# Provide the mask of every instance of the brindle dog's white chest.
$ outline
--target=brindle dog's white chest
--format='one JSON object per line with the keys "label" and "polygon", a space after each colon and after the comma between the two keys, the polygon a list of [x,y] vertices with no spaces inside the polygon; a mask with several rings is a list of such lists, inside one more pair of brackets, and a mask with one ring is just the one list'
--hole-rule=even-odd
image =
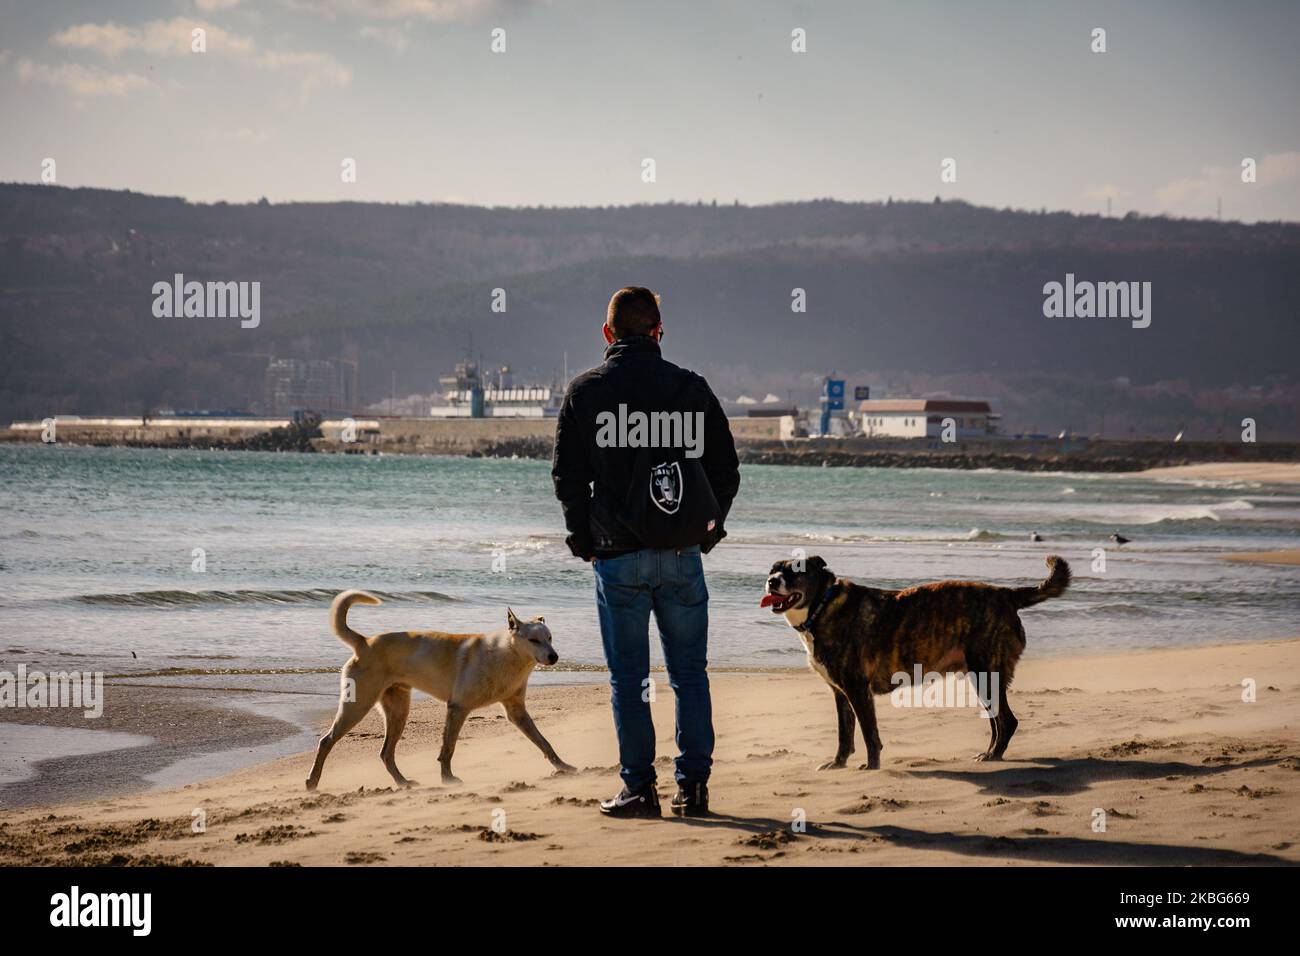
{"label": "brindle dog's white chest", "polygon": [[785,616],[798,635],[806,650],[809,667],[818,674],[829,684],[834,686],[832,679],[824,666],[817,660],[814,650],[814,637],[810,631],[798,629],[798,625],[802,625],[808,616],[806,608],[799,608],[785,612]]}
{"label": "brindle dog's white chest", "polygon": [[828,684],[834,684],[827,670],[819,660],[815,657],[813,637],[807,632],[801,632],[800,636],[806,650],[809,667],[820,675]]}

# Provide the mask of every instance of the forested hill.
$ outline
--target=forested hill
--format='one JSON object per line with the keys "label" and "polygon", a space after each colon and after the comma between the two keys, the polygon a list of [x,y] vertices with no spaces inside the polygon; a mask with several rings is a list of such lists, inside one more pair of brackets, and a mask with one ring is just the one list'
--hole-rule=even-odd
{"label": "forested hill", "polygon": [[[1023,411],[1033,389],[1060,397],[1059,415],[1086,416],[1098,382],[1125,380],[1132,391],[1167,381],[1262,394],[1294,382],[1300,312],[1300,225],[1085,216],[982,208],[960,202],[798,203],[753,207],[706,203],[563,209],[342,203],[206,205],[128,192],[0,184],[0,418],[171,407],[249,407],[261,397],[261,368],[269,355],[357,359],[364,401],[387,396],[395,374],[399,393],[427,391],[472,342],[488,362],[544,377],[599,360],[597,327],[612,289],[641,283],[663,293],[669,355],[710,375],[721,390],[774,389],[803,398],[819,373],[834,369],[899,389],[908,381],[949,392],[971,382]],[[1043,316],[1043,285],[1070,273],[1080,280],[1151,282],[1152,322],[1145,330],[1118,319],[1048,319]],[[260,326],[246,330],[231,318],[156,319],[152,287],[178,273],[188,280],[261,282]],[[807,312],[791,311],[794,289],[805,290]],[[505,290],[505,312],[493,312],[493,289]]]}

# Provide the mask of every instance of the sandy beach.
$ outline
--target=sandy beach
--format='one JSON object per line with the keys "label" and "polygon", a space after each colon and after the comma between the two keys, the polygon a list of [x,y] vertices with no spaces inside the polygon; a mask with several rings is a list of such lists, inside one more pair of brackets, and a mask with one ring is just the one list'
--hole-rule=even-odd
{"label": "sandy beach", "polygon": [[[986,724],[972,709],[903,709],[877,699],[885,752],[881,771],[813,769],[835,749],[831,694],[810,672],[716,675],[714,685],[717,742],[712,819],[607,822],[594,806],[615,788],[615,747],[605,685],[536,688],[530,711],[564,758],[584,770],[560,777],[495,708],[480,711],[468,722],[456,756],[463,787],[434,786],[442,707],[427,701],[416,706],[397,758],[406,775],[427,784],[396,791],[378,759],[382,725],[375,713],[335,749],[317,794],[302,789],[311,756],[301,753],[182,788],[0,813],[0,864],[204,864],[227,865],[721,865],[1300,864],[1300,639],[1216,647],[1023,662],[1010,697],[1022,724],[1004,763],[983,765],[971,759],[986,743]],[[661,790],[671,792],[672,691],[661,685],[654,711],[660,743]],[[1245,678],[1258,687],[1254,703],[1242,701]],[[1105,832],[1093,830],[1104,813]]]}
{"label": "sandy beach", "polygon": [[1236,482],[1256,482],[1266,484],[1300,484],[1300,463],[1282,462],[1216,462],[1210,463],[1146,469],[1137,473],[1137,477],[1171,480],[1202,480]]}
{"label": "sandy beach", "polygon": [[1249,552],[1232,554],[1223,556],[1228,560],[1242,563],[1291,566],[1300,565],[1300,549],[1260,552]]}

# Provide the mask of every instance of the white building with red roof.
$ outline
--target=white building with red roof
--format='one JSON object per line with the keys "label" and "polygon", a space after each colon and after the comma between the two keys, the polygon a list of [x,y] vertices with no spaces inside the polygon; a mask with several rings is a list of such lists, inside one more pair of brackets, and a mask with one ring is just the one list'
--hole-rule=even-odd
{"label": "white building with red roof", "polygon": [[885,399],[861,401],[857,408],[861,434],[868,437],[907,438],[943,438],[945,424],[951,420],[955,438],[983,438],[995,435],[1000,416],[992,412],[989,403],[981,401],[934,399]]}

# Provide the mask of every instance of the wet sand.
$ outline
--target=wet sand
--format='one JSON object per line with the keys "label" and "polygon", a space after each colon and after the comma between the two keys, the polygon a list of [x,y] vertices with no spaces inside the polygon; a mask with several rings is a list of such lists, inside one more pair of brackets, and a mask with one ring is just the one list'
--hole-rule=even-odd
{"label": "wet sand", "polygon": [[110,678],[105,681],[104,712],[98,719],[85,719],[80,710],[57,708],[3,710],[0,725],[0,745],[11,743],[10,758],[0,763],[0,809],[65,803],[79,800],[129,795],[157,787],[181,785],[296,752],[312,744],[334,710],[332,697],[310,694],[279,694],[223,688],[191,688],[128,683]]}

